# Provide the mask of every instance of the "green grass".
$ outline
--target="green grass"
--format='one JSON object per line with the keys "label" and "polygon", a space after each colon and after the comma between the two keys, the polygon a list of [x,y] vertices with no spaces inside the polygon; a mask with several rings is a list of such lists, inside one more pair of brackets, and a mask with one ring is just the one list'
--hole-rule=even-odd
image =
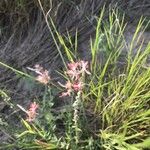
{"label": "green grass", "polygon": [[[97,150],[101,149],[108,150],[140,150],[146,148],[150,148],[150,85],[150,68],[146,65],[150,51],[150,44],[142,51],[143,43],[141,43],[137,49],[136,55],[133,55],[134,46],[140,38],[139,32],[143,29],[142,26],[144,21],[141,19],[137,27],[132,41],[128,46],[125,40],[124,35],[125,26],[124,17],[119,14],[118,10],[110,10],[108,19],[104,21],[103,16],[105,12],[105,7],[102,8],[100,16],[97,21],[96,34],[94,39],[91,39],[91,54],[92,58],[89,69],[90,69],[91,75],[84,76],[83,81],[85,85],[83,91],[80,93],[75,93],[65,100],[64,100],[64,105],[56,109],[55,106],[56,101],[62,101],[62,99],[56,99],[61,89],[57,88],[59,85],[54,86],[50,82],[49,86],[45,86],[45,91],[42,98],[35,101],[40,105],[36,120],[32,123],[28,123],[25,119],[21,119],[22,125],[22,129],[15,130],[15,138],[12,142],[8,142],[1,145],[0,149],[4,149],[11,150],[15,148],[24,149],[46,149],[71,149],[73,150],[78,149]],[[66,70],[66,61],[71,62],[81,60],[76,54],[77,48],[77,37],[75,43],[72,42],[70,37],[63,39],[56,29],[52,19],[45,15],[50,31],[54,39],[60,55],[64,64],[64,70]],[[27,78],[34,78],[5,64],[0,62],[1,65],[10,69],[18,74],[25,76]],[[123,57],[124,61],[119,61],[122,56],[122,51],[126,48],[128,53]],[[63,55],[58,45],[62,45],[65,54]],[[70,51],[70,47],[67,47],[66,42],[72,44],[72,51]],[[104,53],[103,62],[100,59],[99,54]],[[65,80],[69,78],[63,72],[60,72],[65,79]],[[2,97],[7,97],[6,93],[1,90]],[[12,108],[17,110],[17,105]]]}

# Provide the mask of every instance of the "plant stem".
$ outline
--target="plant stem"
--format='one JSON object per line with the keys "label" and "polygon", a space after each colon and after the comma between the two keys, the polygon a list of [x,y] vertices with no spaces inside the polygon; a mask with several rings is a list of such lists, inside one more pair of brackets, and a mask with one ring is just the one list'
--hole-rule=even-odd
{"label": "plant stem", "polygon": [[78,124],[79,118],[79,112],[81,101],[81,92],[80,90],[77,94],[76,99],[75,97],[75,102],[73,103],[73,107],[74,111],[73,118],[74,126],[73,126],[75,129],[75,141],[77,145],[79,142],[79,137],[80,139],[79,135],[80,131],[81,131]]}

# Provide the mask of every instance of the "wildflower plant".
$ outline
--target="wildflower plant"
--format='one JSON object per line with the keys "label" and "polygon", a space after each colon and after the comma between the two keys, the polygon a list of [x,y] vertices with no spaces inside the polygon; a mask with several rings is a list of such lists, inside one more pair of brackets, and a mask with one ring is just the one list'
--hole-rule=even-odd
{"label": "wildflower plant", "polygon": [[80,117],[79,119],[80,114],[79,114],[82,103],[81,101],[82,97],[82,91],[84,87],[85,81],[85,74],[91,75],[90,74],[90,72],[88,70],[88,62],[86,61],[80,60],[82,61],[72,62],[67,65],[68,67],[66,71],[65,72],[66,75],[68,75],[68,80],[65,85],[63,85],[60,83],[58,84],[66,89],[66,92],[64,92],[59,96],[62,97],[67,96],[71,96],[75,97],[73,101],[72,107],[73,107],[73,126],[72,126],[75,130],[75,135],[74,137],[77,145],[79,142],[80,137],[79,133],[81,132],[80,126],[79,128],[79,123]]}

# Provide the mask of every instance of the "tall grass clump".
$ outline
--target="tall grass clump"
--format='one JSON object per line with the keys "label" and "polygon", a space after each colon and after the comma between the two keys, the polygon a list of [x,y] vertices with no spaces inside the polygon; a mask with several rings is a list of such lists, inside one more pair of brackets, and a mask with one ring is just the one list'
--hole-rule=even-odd
{"label": "tall grass clump", "polygon": [[[102,20],[106,10],[103,8],[100,15],[97,19],[96,33],[94,38],[90,40],[91,50],[91,60],[82,60],[77,54],[77,32],[74,44],[69,36],[64,38],[57,30],[53,21],[48,12],[45,18],[58,50],[64,64],[64,69],[59,74],[63,79],[57,83],[54,83],[47,70],[37,64],[34,68],[28,67],[28,70],[35,72],[38,76],[34,78],[0,62],[1,65],[23,75],[27,78],[31,78],[35,82],[41,83],[44,87],[43,97],[33,100],[28,109],[19,104],[13,105],[13,108],[20,109],[27,117],[25,118],[18,114],[24,127],[14,131],[15,133],[11,141],[3,143],[0,148],[3,149],[9,149],[11,150],[15,148],[24,149],[71,149],[73,150],[78,149],[97,150],[101,149],[108,150],[139,150],[147,148],[150,148],[150,84],[150,69],[147,64],[150,51],[150,44],[143,48],[143,42],[141,42],[137,49],[137,44],[141,37],[141,30],[144,30],[142,25],[143,25],[144,20],[140,20],[132,40],[130,43],[126,43],[124,35],[125,27],[124,15],[121,15],[117,9],[110,9],[108,19]],[[65,43],[70,43],[71,48]],[[134,52],[136,46],[136,55]],[[61,53],[63,49],[65,54]],[[61,45],[62,49],[58,47]]]}

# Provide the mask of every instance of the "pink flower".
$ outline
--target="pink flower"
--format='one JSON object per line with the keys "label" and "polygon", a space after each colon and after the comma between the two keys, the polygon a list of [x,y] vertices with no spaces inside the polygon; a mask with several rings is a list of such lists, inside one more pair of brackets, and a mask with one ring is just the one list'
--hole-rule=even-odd
{"label": "pink flower", "polygon": [[69,63],[68,66],[69,69],[74,71],[77,70],[79,63],[77,62],[75,63],[74,61],[73,63]]}
{"label": "pink flower", "polygon": [[69,76],[69,78],[70,76],[73,81],[73,79],[78,80],[80,76],[80,75],[79,71],[73,70],[67,70],[66,72]]}
{"label": "pink flower", "polygon": [[74,83],[72,86],[75,92],[76,91],[77,92],[82,90],[83,88],[83,83],[81,82],[77,82],[79,83]]}
{"label": "pink flower", "polygon": [[91,73],[87,70],[88,68],[88,61],[82,61],[84,60],[80,61],[81,72],[84,72],[90,75]]}
{"label": "pink flower", "polygon": [[48,74],[48,71],[46,70],[44,71],[36,77],[36,80],[43,84],[47,85],[49,83],[50,77]]}
{"label": "pink flower", "polygon": [[28,68],[28,69],[37,73],[38,75],[36,78],[36,80],[43,84],[45,84],[45,85],[49,83],[50,77],[48,71],[43,69],[43,67],[41,67],[41,66],[37,64],[36,66],[35,64],[35,68],[26,67]]}
{"label": "pink flower", "polygon": [[62,92],[60,96],[58,97],[63,97],[70,96],[71,95],[71,91],[73,90],[67,90],[66,92]]}
{"label": "pink flower", "polygon": [[30,104],[29,111],[35,112],[39,106],[40,105],[36,104],[36,102],[34,102]]}
{"label": "pink flower", "polygon": [[35,120],[37,114],[36,111],[38,109],[39,105],[37,104],[35,103],[37,102],[34,102],[30,104],[30,106],[29,110],[26,111],[27,115],[28,115],[26,120],[29,122],[31,122]]}
{"label": "pink flower", "polygon": [[68,70],[66,72],[69,76],[69,78],[70,76],[72,80],[75,79],[77,80],[79,77],[79,73],[80,75],[78,68],[79,70],[78,66],[79,68],[79,63],[77,62],[75,63],[74,61],[73,63],[69,63],[68,66]]}
{"label": "pink flower", "polygon": [[69,81],[67,81],[65,85],[64,85],[59,82],[58,83],[59,85],[67,89],[71,89],[72,85],[73,84]]}
{"label": "pink flower", "polygon": [[59,82],[57,83],[61,86],[64,87],[67,91],[62,93],[60,96],[60,97],[69,96],[71,95],[72,89],[72,83],[69,81],[67,81],[65,85],[64,85]]}

